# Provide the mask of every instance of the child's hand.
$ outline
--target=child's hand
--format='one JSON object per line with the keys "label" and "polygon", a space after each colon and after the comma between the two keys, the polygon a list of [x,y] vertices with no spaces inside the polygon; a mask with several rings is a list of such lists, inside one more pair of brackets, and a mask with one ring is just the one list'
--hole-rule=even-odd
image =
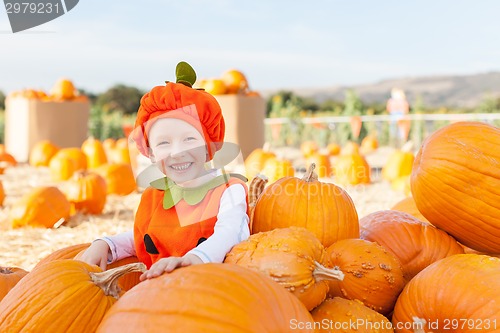
{"label": "child's hand", "polygon": [[163,258],[159,260],[151,266],[149,270],[144,273],[140,276],[140,281],[144,281],[144,280],[157,277],[161,275],[165,272],[169,273],[170,272],[179,267],[183,267],[198,264],[203,264],[202,260],[197,256],[193,254],[187,254],[182,257],[173,257]]}
{"label": "child's hand", "polygon": [[92,243],[88,249],[84,252],[79,260],[87,263],[91,265],[97,265],[104,271],[107,267],[107,262],[109,249],[109,245],[103,240],[97,240]]}

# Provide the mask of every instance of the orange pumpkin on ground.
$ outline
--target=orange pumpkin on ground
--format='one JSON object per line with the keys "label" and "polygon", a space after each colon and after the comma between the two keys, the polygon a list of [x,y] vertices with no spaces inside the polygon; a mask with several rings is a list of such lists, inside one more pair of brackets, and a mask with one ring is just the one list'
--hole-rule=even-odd
{"label": "orange pumpkin on ground", "polygon": [[263,148],[258,148],[252,151],[247,157],[244,162],[245,166],[246,175],[249,180],[252,180],[257,174],[261,173],[264,168],[265,164],[268,159],[276,157],[274,153],[270,151],[270,147],[269,143],[266,143]]}
{"label": "orange pumpkin on ground", "polygon": [[398,258],[402,265],[407,281],[409,280],[424,268],[438,260],[442,259],[451,255],[464,253],[463,247],[452,237],[445,232],[427,223],[425,223],[406,213],[398,211],[386,210],[372,213],[360,219],[361,233],[360,231],[361,238],[377,243],[390,251]]}
{"label": "orange pumpkin on ground", "polygon": [[0,302],[7,294],[24,276],[29,273],[23,269],[15,267],[0,267]]}
{"label": "orange pumpkin on ground", "polygon": [[[178,269],[169,274],[164,274],[156,278],[144,281],[123,295],[108,312],[98,328],[97,332],[152,332],[167,328],[170,333],[203,332],[231,333],[236,332],[257,332],[261,333],[288,332],[293,323],[305,324],[312,322],[312,317],[302,303],[294,296],[262,273],[256,272],[234,264],[210,264],[194,265]],[[314,332],[314,328],[296,328],[296,332]]]}
{"label": "orange pumpkin on ground", "polygon": [[414,155],[412,151],[413,144],[410,140],[400,149],[394,151],[389,157],[387,161],[382,170],[382,177],[383,179],[391,182],[401,177],[408,176],[411,174],[414,160]]}
{"label": "orange pumpkin on ground", "polygon": [[315,163],[316,167],[316,171],[319,177],[323,178],[332,176],[332,169],[329,155],[325,154],[317,153],[313,153],[307,160],[307,168],[313,163]]}
{"label": "orange pumpkin on ground", "polygon": [[383,315],[367,307],[361,302],[357,300],[350,300],[339,297],[334,297],[325,301],[311,312],[316,328],[317,333],[378,333],[394,333],[391,322]]}
{"label": "orange pumpkin on ground", "polygon": [[378,147],[378,142],[377,138],[375,134],[370,134],[366,136],[365,136],[361,142],[360,148],[360,152],[363,154],[373,153],[371,152],[375,151]]}
{"label": "orange pumpkin on ground", "polygon": [[359,225],[357,211],[351,198],[345,190],[333,184],[319,182],[314,172],[315,165],[312,164],[308,172],[302,179],[294,177],[283,178],[268,186],[260,195],[255,207],[252,224],[252,233],[272,230],[278,228],[286,228],[292,226],[303,227],[312,232],[321,242],[326,247],[341,239],[359,237]]}
{"label": "orange pumpkin on ground", "polygon": [[500,129],[484,123],[474,122],[458,122],[442,128],[435,132],[424,141],[416,157],[411,178],[411,187],[413,196],[419,211],[434,225],[452,235],[461,243],[478,251],[492,253],[500,253],[500,178]]}
{"label": "orange pumpkin on ground", "polygon": [[342,275],[334,269],[326,269],[321,265],[325,252],[324,247],[312,233],[304,228],[290,227],[251,235],[249,239],[234,246],[226,257],[225,262],[235,264],[264,273],[296,296],[310,311],[325,300],[328,290],[327,280],[334,278],[342,279]]}
{"label": "orange pumpkin on ground", "polygon": [[103,177],[106,181],[108,194],[127,195],[135,191],[137,187],[131,166],[129,164],[119,163],[108,163],[97,167],[94,171]]}
{"label": "orange pumpkin on ground", "polygon": [[87,168],[87,157],[83,151],[79,148],[75,147],[72,147],[68,148],[63,148],[58,151],[54,156],[53,158],[55,157],[62,156],[60,155],[66,156],[74,160],[75,162],[75,171],[82,170],[80,169],[86,170]]}
{"label": "orange pumpkin on ground", "polygon": [[341,147],[339,144],[335,143],[329,143],[326,148],[327,151],[330,156],[336,156],[340,154],[341,152]]}
{"label": "orange pumpkin on ground", "polygon": [[342,153],[338,158],[334,166],[335,181],[340,184],[345,186],[350,185],[369,184],[371,181],[370,171],[370,167],[367,162],[364,156],[357,154],[346,154]]}
{"label": "orange pumpkin on ground", "polygon": [[87,138],[82,144],[81,148],[82,152],[86,155],[87,163],[87,168],[92,169],[104,164],[107,163],[107,158],[106,153],[102,144],[100,141],[92,137]]}
{"label": "orange pumpkin on ground", "polygon": [[13,228],[16,228],[28,226],[49,228],[56,227],[69,218],[71,206],[64,194],[56,187],[48,186],[42,186],[34,189],[27,193],[12,206],[9,212],[9,218]]}
{"label": "orange pumpkin on ground", "polygon": [[49,166],[50,176],[53,181],[62,181],[67,180],[72,177],[77,169],[77,165],[75,161],[72,157],[62,154],[56,154],[50,159]]}
{"label": "orange pumpkin on ground", "polygon": [[0,174],[3,174],[5,169],[9,167],[12,167],[17,165],[17,160],[10,154],[6,152],[2,152],[1,154],[0,152]]}
{"label": "orange pumpkin on ground", "polygon": [[36,167],[41,166],[45,166],[45,167],[49,166],[49,163],[52,157],[58,152],[60,148],[48,140],[44,140],[35,144],[31,150],[29,157],[29,164]]}
{"label": "orange pumpkin on ground", "polygon": [[117,285],[117,279],[124,274],[135,271],[145,271],[145,266],[141,264],[132,264],[102,273],[99,267],[75,260],[55,260],[47,263],[36,268],[19,282],[0,303],[0,331],[13,333],[22,332],[33,332],[40,331],[57,333],[86,332],[95,332],[105,314],[122,294]]}
{"label": "orange pumpkin on ground", "polygon": [[263,169],[261,173],[268,177],[269,183],[273,183],[278,180],[285,177],[293,177],[295,173],[295,170],[292,164],[292,161],[287,159],[275,157],[270,157],[272,158],[267,159],[265,163]]}
{"label": "orange pumpkin on ground", "polygon": [[52,261],[63,259],[72,259],[83,250],[87,249],[90,245],[90,243],[84,243],[80,244],[77,244],[65,247],[55,251],[43,258],[37,263],[35,267],[37,267],[46,263]]}
{"label": "orange pumpkin on ground", "polygon": [[317,152],[318,152],[319,148],[318,144],[314,141],[303,141],[300,146],[300,150],[304,158],[308,158],[313,154]]}
{"label": "orange pumpkin on ground", "polygon": [[[425,332],[499,332],[498,323],[500,311],[500,280],[497,275],[500,270],[500,259],[484,255],[468,254],[459,254],[438,261],[429,266],[418,274],[406,285],[397,301],[392,318],[394,327],[401,327],[396,331],[402,333]],[[420,330],[413,330],[420,327]]]}
{"label": "orange pumpkin on ground", "polygon": [[347,239],[336,242],[327,248],[324,265],[329,268],[336,268],[345,274],[343,280],[336,280],[332,279],[327,281],[329,285],[329,297],[341,297],[349,299],[357,299],[370,308],[385,315],[389,314],[393,309],[397,299],[406,282],[404,276],[403,269],[398,259],[390,252],[376,243],[360,239]]}
{"label": "orange pumpkin on ground", "polygon": [[76,172],[71,179],[66,182],[63,187],[63,191],[75,211],[87,214],[101,214],[106,204],[107,192],[107,187],[106,180],[97,173],[82,170]]}

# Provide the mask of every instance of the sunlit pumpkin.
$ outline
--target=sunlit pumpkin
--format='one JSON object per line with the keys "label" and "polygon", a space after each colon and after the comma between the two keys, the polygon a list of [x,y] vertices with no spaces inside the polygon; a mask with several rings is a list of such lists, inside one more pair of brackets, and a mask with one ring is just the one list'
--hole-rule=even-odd
{"label": "sunlit pumpkin", "polygon": [[388,181],[393,181],[398,178],[411,175],[414,159],[414,155],[412,151],[413,144],[410,140],[400,149],[395,150],[389,157],[386,163],[382,169],[382,178]]}
{"label": "sunlit pumpkin", "polygon": [[64,185],[62,189],[67,198],[73,207],[75,211],[88,214],[101,214],[106,203],[107,193],[107,186],[106,181],[102,176],[97,173],[80,170],[75,173]]}
{"label": "sunlit pumpkin", "polygon": [[500,182],[500,129],[484,123],[476,122],[458,122],[442,128],[435,132],[424,141],[416,157],[411,178],[411,184],[412,194],[419,211],[434,225],[452,235],[461,243],[478,251],[490,253],[500,253]]}
{"label": "sunlit pumpkin", "polygon": [[107,163],[93,170],[100,175],[105,179],[107,186],[107,194],[127,195],[133,192],[137,187],[136,183],[131,166],[129,164],[119,163]]}
{"label": "sunlit pumpkin", "polygon": [[134,271],[146,270],[144,264],[132,264],[115,269],[102,272],[99,267],[75,260],[56,260],[37,267],[16,284],[0,303],[0,331],[13,333],[22,332],[51,332],[56,333],[95,332],[102,319],[106,313],[122,294],[117,285],[117,280],[121,275]]}
{"label": "sunlit pumpkin", "polygon": [[23,269],[16,267],[4,267],[0,266],[0,302],[7,294],[24,276],[29,273]]}
{"label": "sunlit pumpkin", "polygon": [[326,148],[327,151],[330,156],[336,156],[340,154],[341,152],[341,147],[339,144],[335,143],[329,143]]}
{"label": "sunlit pumpkin", "polygon": [[245,93],[248,89],[249,85],[247,80],[245,76],[241,71],[235,69],[231,69],[226,71],[222,74],[221,78],[224,83],[226,87],[226,94],[232,94]]}
{"label": "sunlit pumpkin", "polygon": [[88,137],[82,144],[81,148],[82,152],[86,155],[87,163],[87,168],[92,169],[97,167],[103,164],[107,163],[106,153],[103,146],[101,142],[93,137]]}
{"label": "sunlit pumpkin", "polygon": [[377,149],[379,145],[377,139],[376,134],[370,134],[366,136],[365,136],[361,142],[360,149],[360,153],[365,154],[371,153]]}
{"label": "sunlit pumpkin", "polygon": [[315,163],[316,167],[316,171],[319,177],[330,177],[332,174],[332,169],[329,155],[325,154],[317,153],[313,153],[307,160],[307,166],[305,167],[309,167],[312,163]]}
{"label": "sunlit pumpkin", "polygon": [[282,178],[286,177],[290,177],[294,176],[295,172],[294,168],[292,164],[292,161],[288,159],[275,157],[270,157],[272,158],[267,159],[264,165],[262,172],[264,175],[268,177],[269,183],[272,183]]}
{"label": "sunlit pumpkin", "polygon": [[282,178],[274,183],[267,186],[257,201],[252,222],[252,233],[272,230],[278,228],[286,228],[292,226],[303,227],[312,232],[321,242],[325,247],[337,241],[346,238],[359,238],[359,227],[357,211],[351,198],[345,190],[333,184],[320,182],[314,172],[314,163],[303,178],[289,177]]}
{"label": "sunlit pumpkin", "polygon": [[318,144],[314,141],[303,141],[300,146],[300,150],[302,154],[303,157],[306,158],[310,157],[313,154],[317,152],[318,152],[319,148]]}
{"label": "sunlit pumpkin", "polygon": [[5,169],[9,167],[12,167],[17,165],[17,160],[10,154],[6,152],[2,152],[4,153],[0,153],[0,174],[3,174]]}
{"label": "sunlit pumpkin", "polygon": [[277,156],[272,152],[270,150],[270,146],[268,142],[263,148],[258,148],[252,151],[247,157],[244,162],[246,175],[249,180],[253,179],[257,174],[261,173],[264,168],[265,163],[267,160]]}
{"label": "sunlit pumpkin", "polygon": [[225,262],[235,264],[264,273],[296,296],[305,306],[310,311],[325,300],[328,290],[327,280],[333,278],[343,278],[335,269],[326,269],[321,264],[325,254],[325,248],[313,234],[304,228],[290,227],[252,234],[249,239],[234,246],[226,256]]}
{"label": "sunlit pumpkin", "polygon": [[399,294],[403,288],[406,282],[404,276],[403,269],[398,259],[390,252],[376,243],[360,239],[343,239],[329,246],[326,250],[324,265],[329,268],[336,268],[344,273],[344,278],[341,280],[331,279],[326,282],[329,284],[329,291],[328,295],[331,297],[343,297],[349,299],[357,299],[367,306],[376,311],[385,315],[389,314],[392,310]]}
{"label": "sunlit pumpkin", "polygon": [[76,96],[76,90],[71,80],[64,78],[60,78],[56,83],[52,89],[51,94],[52,92],[52,97],[55,99],[66,100],[70,100]]}
{"label": "sunlit pumpkin", "polygon": [[425,223],[406,213],[393,210],[385,210],[371,213],[360,219],[360,227],[361,225],[360,237],[370,241],[375,242],[384,247],[394,254],[400,261],[404,271],[406,279],[409,281],[414,276],[423,269],[436,261],[455,254],[460,254],[464,253],[463,247],[452,237],[445,232],[427,223]]}
{"label": "sunlit pumpkin", "polygon": [[49,166],[49,163],[52,157],[58,152],[60,148],[54,144],[49,140],[43,140],[36,143],[33,147],[30,152],[29,159],[29,164],[36,167],[41,166]]}
{"label": "sunlit pumpkin", "polygon": [[86,170],[87,168],[87,157],[83,151],[79,148],[75,147],[70,147],[68,148],[63,148],[58,151],[53,157],[54,158],[60,156],[66,156],[74,160],[75,164],[75,171],[80,170]]}
{"label": "sunlit pumpkin", "polygon": [[[307,323],[312,321],[312,317],[304,306],[297,298],[263,274],[237,265],[226,263],[222,264],[208,263],[208,264],[188,266],[140,283],[121,297],[108,312],[98,328],[97,333],[116,332],[131,333],[149,331],[167,330],[172,333],[205,332],[231,333],[236,332],[289,332],[291,322]],[[296,332],[314,332],[314,329],[296,328]]]}
{"label": "sunlit pumpkin", "polygon": [[221,95],[226,93],[227,92],[225,83],[222,79],[214,78],[209,78],[211,79],[206,79],[202,88],[207,92],[213,95]]}
{"label": "sunlit pumpkin", "polygon": [[[459,254],[442,259],[429,266],[418,274],[406,285],[397,301],[392,318],[395,327],[400,326],[399,332],[405,333],[424,332],[498,332],[498,322],[500,310],[500,280],[497,275],[500,270],[500,259],[484,255],[468,254]],[[420,327],[420,330],[413,330]]]}
{"label": "sunlit pumpkin", "polygon": [[42,186],[33,189],[13,204],[9,212],[9,218],[13,228],[17,228],[27,226],[51,228],[60,224],[69,218],[71,205],[65,196],[57,187],[49,186]]}
{"label": "sunlit pumpkin", "polygon": [[63,154],[56,154],[50,159],[49,166],[49,170],[51,177],[52,181],[61,181],[68,180],[74,174],[77,169],[77,163],[73,157]]}
{"label": "sunlit pumpkin", "polygon": [[371,181],[371,172],[370,167],[367,162],[364,156],[357,154],[344,154],[344,149],[341,154],[338,158],[334,165],[335,182],[342,185],[348,185],[369,184]]}

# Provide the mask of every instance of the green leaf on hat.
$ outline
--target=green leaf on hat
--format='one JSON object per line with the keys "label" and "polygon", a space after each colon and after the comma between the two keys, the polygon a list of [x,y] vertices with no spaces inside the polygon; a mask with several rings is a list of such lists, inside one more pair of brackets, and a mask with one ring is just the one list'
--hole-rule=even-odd
{"label": "green leaf on hat", "polygon": [[192,87],[193,85],[196,81],[196,74],[194,70],[187,62],[182,61],[177,64],[176,69],[176,83],[179,83]]}

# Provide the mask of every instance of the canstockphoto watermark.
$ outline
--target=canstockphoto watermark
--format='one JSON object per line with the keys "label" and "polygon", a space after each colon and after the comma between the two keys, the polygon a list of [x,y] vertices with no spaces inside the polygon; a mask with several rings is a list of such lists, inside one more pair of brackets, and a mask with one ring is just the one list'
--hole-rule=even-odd
{"label": "canstockphoto watermark", "polygon": [[293,330],[313,329],[314,330],[344,330],[342,331],[350,330],[377,331],[391,329],[393,328],[391,322],[387,321],[371,321],[361,318],[355,320],[341,321],[336,321],[329,319],[324,318],[320,321],[311,321],[305,322],[294,319],[290,320],[290,329]]}
{"label": "canstockphoto watermark", "polygon": [[13,33],[23,31],[43,24],[53,20],[63,15],[73,9],[78,4],[79,0],[4,0],[5,7]]}

